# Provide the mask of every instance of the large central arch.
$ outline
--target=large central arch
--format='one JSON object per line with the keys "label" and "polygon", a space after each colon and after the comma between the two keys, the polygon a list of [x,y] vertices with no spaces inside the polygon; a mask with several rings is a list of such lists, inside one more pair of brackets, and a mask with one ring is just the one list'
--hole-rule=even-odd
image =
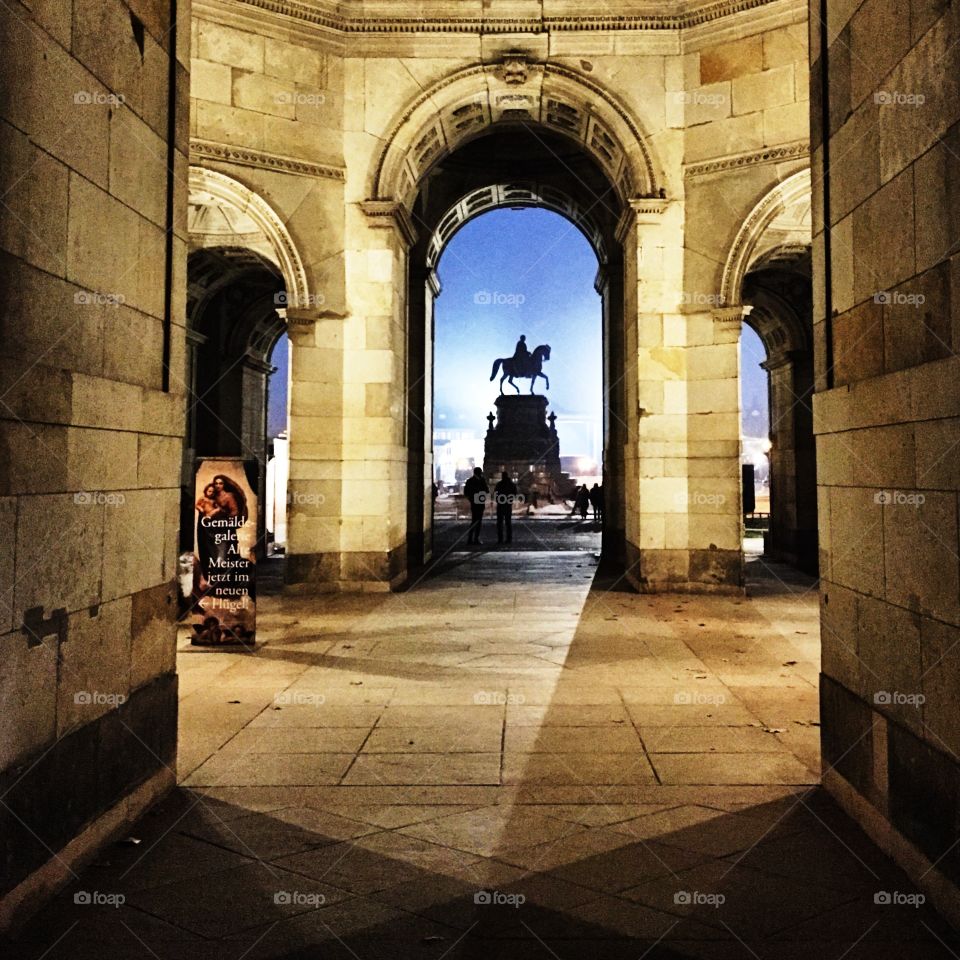
{"label": "large central arch", "polygon": [[378,159],[370,184],[373,198],[395,202],[411,225],[406,298],[407,348],[407,568],[419,568],[430,556],[430,490],[432,478],[432,352],[435,297],[441,293],[434,269],[444,246],[463,223],[485,211],[506,206],[539,206],[562,214],[587,236],[601,263],[595,286],[603,299],[604,380],[604,460],[611,491],[604,542],[604,556],[621,565],[626,564],[626,499],[627,399],[623,220],[636,193],[648,197],[661,191],[649,149],[624,109],[593,83],[587,84],[565,69],[509,58],[500,65],[463,71],[428,90],[401,115]]}

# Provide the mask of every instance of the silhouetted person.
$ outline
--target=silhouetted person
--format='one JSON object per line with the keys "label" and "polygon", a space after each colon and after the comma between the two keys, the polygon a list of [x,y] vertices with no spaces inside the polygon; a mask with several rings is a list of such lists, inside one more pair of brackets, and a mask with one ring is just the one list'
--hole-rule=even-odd
{"label": "silhouetted person", "polygon": [[505,470],[501,479],[495,487],[496,503],[496,518],[498,543],[512,543],[512,524],[513,504],[519,489]]}
{"label": "silhouetted person", "polygon": [[578,491],[575,502],[575,511],[578,510],[583,520],[587,520],[587,515],[590,504],[590,493],[585,483]]}
{"label": "silhouetted person", "polygon": [[526,344],[526,339],[525,335],[521,335],[516,345],[513,359],[517,364],[517,368],[521,373],[526,370],[530,356],[529,350]]}
{"label": "silhouetted person", "polygon": [[596,522],[602,522],[604,504],[603,489],[601,486],[595,483],[589,493],[589,499],[593,509],[593,517]]}
{"label": "silhouetted person", "polygon": [[480,537],[482,520],[489,491],[489,487],[483,476],[481,468],[475,467],[473,476],[468,479],[464,485],[464,494],[470,503],[471,519],[467,544],[481,544]]}

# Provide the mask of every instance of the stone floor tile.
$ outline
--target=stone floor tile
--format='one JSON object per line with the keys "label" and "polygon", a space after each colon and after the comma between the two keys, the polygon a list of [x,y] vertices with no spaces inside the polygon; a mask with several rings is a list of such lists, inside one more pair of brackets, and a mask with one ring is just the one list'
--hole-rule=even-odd
{"label": "stone floor tile", "polygon": [[607,784],[647,784],[655,782],[655,775],[644,753],[626,754],[595,752],[591,754],[577,753],[508,753],[504,755],[503,782],[528,785],[537,783],[602,785]]}
{"label": "stone floor tile", "polygon": [[454,814],[402,829],[402,833],[487,857],[494,856],[503,851],[550,841],[579,832],[582,828],[576,825],[542,815],[535,808],[498,806]]}
{"label": "stone floor tile", "polygon": [[816,778],[807,767],[783,749],[780,753],[734,754],[727,753],[651,754],[651,761],[662,783],[713,784],[743,784],[762,783],[807,784],[816,782]]}
{"label": "stone floor tile", "polygon": [[641,753],[643,749],[636,731],[632,725],[623,724],[600,728],[595,727],[560,727],[508,726],[504,746],[506,753],[595,753],[601,750],[606,753]]}
{"label": "stone floor tile", "polygon": [[188,786],[230,786],[237,785],[288,786],[338,783],[354,759],[354,754],[249,754],[237,752],[216,754],[190,775],[184,783]]}
{"label": "stone floor tile", "polygon": [[655,726],[645,725],[640,728],[640,735],[647,750],[653,753],[703,753],[707,752],[736,753],[783,752],[783,746],[774,735],[766,732],[759,726]]}
{"label": "stone floor tile", "polygon": [[363,745],[363,753],[374,754],[447,753],[485,753],[500,752],[502,733],[499,725],[485,724],[478,727],[449,728],[445,727],[382,727],[374,730]]}
{"label": "stone floor tile", "polygon": [[248,726],[236,735],[225,748],[227,752],[284,754],[297,753],[356,753],[364,743],[370,732],[370,727],[303,727],[285,726],[273,728],[255,728]]}
{"label": "stone floor tile", "polygon": [[441,753],[437,754],[421,753],[412,754],[362,754],[357,757],[343,780],[345,785],[368,784],[399,785],[456,784],[500,784],[500,753]]}

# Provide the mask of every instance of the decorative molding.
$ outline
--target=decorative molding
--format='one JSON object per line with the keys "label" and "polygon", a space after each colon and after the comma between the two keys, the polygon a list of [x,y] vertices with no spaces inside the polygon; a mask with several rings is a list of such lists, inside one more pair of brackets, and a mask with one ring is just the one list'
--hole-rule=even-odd
{"label": "decorative molding", "polygon": [[715,322],[721,324],[732,324],[739,323],[752,312],[753,307],[749,305],[734,305],[732,306],[716,307],[711,310],[712,317]]}
{"label": "decorative molding", "polygon": [[529,17],[352,17],[299,0],[239,0],[242,4],[345,34],[514,34],[518,33],[539,34],[554,32],[647,31],[666,31],[686,29],[766,6],[777,0],[723,0],[691,7],[679,12],[654,12],[644,15],[592,15]]}
{"label": "decorative molding", "polygon": [[634,226],[658,224],[670,201],[663,197],[637,197],[629,199],[615,230],[615,239],[622,245],[630,231]]}
{"label": "decorative molding", "polygon": [[263,198],[242,183],[222,173],[200,166],[191,166],[189,174],[189,192],[191,196],[206,193],[211,195],[219,201],[240,211],[250,217],[264,234],[274,254],[274,259],[283,276],[289,300],[295,304],[310,304],[311,300],[304,266],[298,251],[283,220]]}
{"label": "decorative molding", "polygon": [[477,189],[463,196],[437,220],[438,225],[427,246],[426,261],[428,267],[436,267],[448,242],[464,224],[490,210],[505,208],[534,207],[550,210],[563,216],[579,229],[589,241],[601,264],[605,264],[609,258],[602,229],[586,209],[567,193],[553,186],[540,184],[534,181],[515,181],[506,183],[494,183]]}
{"label": "decorative molding", "polygon": [[739,304],[744,278],[753,258],[753,254],[763,233],[779,213],[798,200],[811,197],[811,170],[807,167],[774,186],[757,204],[744,221],[736,236],[724,265],[720,287],[722,304]]}
{"label": "decorative molding", "polygon": [[417,243],[418,235],[412,219],[406,208],[400,203],[394,200],[375,199],[364,201],[360,204],[361,208],[370,220],[370,225],[374,227],[384,227],[396,229],[408,247],[413,247]]}
{"label": "decorative molding", "polygon": [[809,145],[806,141],[785,145],[691,164],[684,166],[684,178],[691,178],[738,169],[753,165],[803,159],[809,157]]}
{"label": "decorative molding", "polygon": [[345,181],[345,169],[337,166],[317,163],[252,149],[206,140],[191,138],[190,145],[190,162],[223,162],[298,175]]}
{"label": "decorative molding", "polygon": [[[607,88],[590,78],[561,64],[534,62],[509,52],[499,62],[462,67],[424,89],[403,109],[388,131],[369,185],[372,197],[392,197],[407,202],[425,169],[457,148],[464,139],[476,136],[481,129],[509,120],[543,125],[578,142],[604,169],[623,200],[637,190],[656,197],[659,193],[658,172],[648,137],[626,107]],[[570,124],[557,122],[548,112],[554,99],[570,111]],[[451,122],[451,115],[464,108],[475,111],[468,124]],[[526,106],[501,110],[505,98],[529,101]],[[525,64],[526,80],[519,82]],[[518,82],[506,83],[507,74]],[[497,84],[503,92],[496,96]]]}

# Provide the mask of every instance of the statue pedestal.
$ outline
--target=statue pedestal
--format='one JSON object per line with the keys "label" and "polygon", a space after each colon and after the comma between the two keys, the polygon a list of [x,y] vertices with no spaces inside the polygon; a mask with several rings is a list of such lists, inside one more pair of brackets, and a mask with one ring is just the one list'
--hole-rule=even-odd
{"label": "statue pedestal", "polygon": [[497,482],[504,470],[516,481],[521,492],[528,497],[535,493],[539,499],[561,499],[565,492],[564,479],[560,466],[559,443],[554,414],[547,418],[546,413],[548,402],[547,397],[536,395],[499,396],[496,401],[497,417],[489,416],[490,425],[485,438],[484,474],[491,483]]}

